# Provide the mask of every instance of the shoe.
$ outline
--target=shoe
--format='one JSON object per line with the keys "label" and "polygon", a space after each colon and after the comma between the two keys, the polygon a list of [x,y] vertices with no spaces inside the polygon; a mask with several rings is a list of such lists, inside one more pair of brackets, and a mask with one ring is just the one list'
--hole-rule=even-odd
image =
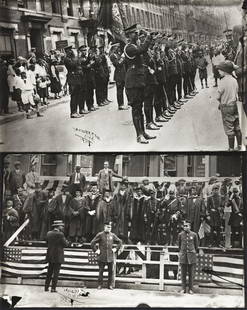
{"label": "shoe", "polygon": [[45,287],[44,291],[49,291],[49,288]]}
{"label": "shoe", "polygon": [[163,126],[154,122],[152,122],[153,125],[158,128],[162,128]]}
{"label": "shoe", "polygon": [[104,101],[108,101],[106,102],[110,103],[114,101],[107,99]]}
{"label": "shoe", "polygon": [[108,289],[113,290],[114,289],[113,286],[109,286]]}
{"label": "shoe", "polygon": [[181,106],[176,104],[173,106],[177,109],[181,109]]}
{"label": "shoe", "polygon": [[186,290],[183,290],[183,289],[179,291],[179,293],[184,294],[186,294]]}
{"label": "shoe", "polygon": [[201,88],[204,89],[204,86],[202,84]]}
{"label": "shoe", "polygon": [[39,113],[37,113],[37,117],[42,117],[45,116]]}
{"label": "shoe", "polygon": [[194,97],[196,94],[192,92],[188,94],[190,95],[188,96]]}
{"label": "shoe", "polygon": [[172,115],[174,115],[176,112],[176,110],[171,110],[169,107],[167,111]]}
{"label": "shoe", "polygon": [[179,99],[178,103],[179,101],[180,105],[181,103],[185,103],[189,101],[185,99],[180,98],[182,99]]}
{"label": "shoe", "polygon": [[83,110],[78,113],[80,114],[88,114],[89,112],[85,110]]}
{"label": "shoe", "polygon": [[93,107],[89,110],[92,111],[96,111],[96,109],[97,108]]}
{"label": "shoe", "polygon": [[164,119],[164,118],[161,117],[163,116],[158,116],[160,117],[156,117],[155,120],[157,122],[166,122],[169,121]]}
{"label": "shoe", "polygon": [[141,135],[137,137],[137,143],[144,144],[148,144],[149,142],[145,139],[143,135]]}
{"label": "shoe", "polygon": [[32,118],[31,115],[27,115],[26,117],[27,119],[31,119]]}
{"label": "shoe", "polygon": [[105,105],[102,103],[98,103],[99,108],[100,107]]}
{"label": "shoe", "polygon": [[119,106],[118,110],[128,110],[128,108],[123,106]]}
{"label": "shoe", "polygon": [[171,119],[173,115],[174,114],[171,114],[167,111],[163,113],[162,116],[162,117]]}
{"label": "shoe", "polygon": [[209,88],[208,84],[207,86],[206,84],[206,88]]}
{"label": "shoe", "polygon": [[193,97],[191,96],[188,95],[184,96],[184,99],[191,99]]}
{"label": "shoe", "polygon": [[72,113],[71,118],[80,118],[84,116],[85,115],[79,115],[76,113],[74,114],[73,115]]}
{"label": "shoe", "polygon": [[103,105],[109,105],[110,103],[110,101],[109,103],[106,99],[103,103]]}
{"label": "shoe", "polygon": [[218,87],[218,85],[216,84],[212,87]]}
{"label": "shoe", "polygon": [[193,290],[189,290],[189,292],[188,293],[192,295],[194,294]]}
{"label": "shoe", "polygon": [[96,288],[99,290],[103,289],[102,288],[102,286],[100,285]]}
{"label": "shoe", "polygon": [[53,292],[57,292],[55,288],[52,288],[51,290],[52,294]]}
{"label": "shoe", "polygon": [[156,127],[151,123],[150,123],[146,125],[146,129],[149,130],[158,130],[160,129]]}
{"label": "shoe", "polygon": [[143,136],[146,140],[156,139],[158,137],[154,136],[151,136],[146,133],[144,133]]}

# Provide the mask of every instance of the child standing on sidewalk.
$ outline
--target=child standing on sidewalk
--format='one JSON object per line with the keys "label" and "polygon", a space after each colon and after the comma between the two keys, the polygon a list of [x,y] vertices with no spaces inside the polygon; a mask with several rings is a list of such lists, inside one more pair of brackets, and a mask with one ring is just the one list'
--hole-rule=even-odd
{"label": "child standing on sidewalk", "polygon": [[31,80],[27,78],[27,75],[25,71],[21,73],[21,76],[22,82],[21,89],[22,91],[21,96],[24,109],[25,110],[27,119],[30,119],[31,117],[30,112],[31,114],[31,110],[35,110],[37,114],[37,117],[41,117],[44,116],[40,114],[38,105],[35,104],[34,99],[34,87]]}
{"label": "child standing on sidewalk", "polygon": [[219,108],[221,112],[222,116],[223,124],[225,132],[228,138],[229,147],[229,151],[233,151],[234,149],[235,136],[236,136],[237,144],[238,145],[237,149],[241,151],[242,141],[242,136],[239,123],[239,117],[237,105],[238,93],[238,84],[236,79],[232,75],[232,73],[235,69],[233,63],[229,61],[225,61],[220,63],[217,67],[219,73],[222,78],[219,82],[218,88],[217,99],[220,103]]}

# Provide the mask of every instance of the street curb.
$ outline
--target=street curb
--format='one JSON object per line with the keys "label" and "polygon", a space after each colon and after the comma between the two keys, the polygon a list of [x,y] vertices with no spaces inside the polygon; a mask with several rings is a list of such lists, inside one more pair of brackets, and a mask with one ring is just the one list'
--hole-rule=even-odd
{"label": "street curb", "polygon": [[[6,117],[5,118],[0,120],[0,125],[1,125],[14,121],[24,119],[26,118],[26,116],[24,112],[20,112]],[[64,100],[63,98],[63,100],[50,103],[49,103],[48,107],[46,106],[41,106],[39,110],[42,112],[48,109],[57,105],[62,104],[68,102],[68,100]],[[32,111],[31,110],[31,115],[35,115],[37,113]]]}

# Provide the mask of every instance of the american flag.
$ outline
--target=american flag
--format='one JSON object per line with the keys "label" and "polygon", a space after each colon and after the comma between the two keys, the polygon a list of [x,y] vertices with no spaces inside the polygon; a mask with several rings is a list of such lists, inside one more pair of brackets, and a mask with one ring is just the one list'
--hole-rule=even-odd
{"label": "american flag", "polygon": [[[3,253],[3,259],[1,263],[2,275],[4,276],[8,276],[36,278],[41,278],[45,276],[47,271],[47,263],[45,260],[46,252],[46,248],[42,248],[28,247],[24,248],[18,247],[5,247]],[[99,270],[98,265],[94,263],[90,262],[89,253],[93,251],[83,249],[85,250],[80,249],[66,248],[64,252],[65,256],[65,261],[61,268],[60,273],[60,278],[80,278],[81,281],[84,278],[88,278],[97,279]],[[107,275],[107,269],[104,273],[104,277],[108,276]]]}

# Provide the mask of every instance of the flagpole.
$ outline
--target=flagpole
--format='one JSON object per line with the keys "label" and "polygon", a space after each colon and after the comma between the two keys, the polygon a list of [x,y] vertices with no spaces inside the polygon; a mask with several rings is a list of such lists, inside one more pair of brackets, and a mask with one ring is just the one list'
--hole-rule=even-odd
{"label": "flagpole", "polygon": [[19,234],[29,223],[29,219],[26,219],[26,220],[16,231],[5,243],[4,246],[6,247],[10,245]]}

